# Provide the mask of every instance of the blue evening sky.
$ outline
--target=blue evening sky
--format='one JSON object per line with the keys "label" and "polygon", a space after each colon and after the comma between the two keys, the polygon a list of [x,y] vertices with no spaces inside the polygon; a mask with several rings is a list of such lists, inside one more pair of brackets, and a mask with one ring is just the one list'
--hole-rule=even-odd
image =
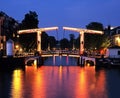
{"label": "blue evening sky", "polygon": [[[63,32],[62,27],[65,26],[81,28],[85,28],[87,24],[88,24],[91,22],[99,22],[106,26],[110,24],[112,26],[119,26],[120,24],[119,22],[120,18],[120,0],[0,0],[0,10],[4,12],[8,15],[21,22],[24,17],[24,15],[30,11],[36,11],[37,15],[38,13],[39,21],[39,27],[46,27],[59,26],[60,28],[61,29],[57,32],[62,33],[58,35],[62,38],[63,36]],[[70,34],[64,34],[67,36]],[[51,34],[56,35],[56,32],[55,34],[51,33]]]}

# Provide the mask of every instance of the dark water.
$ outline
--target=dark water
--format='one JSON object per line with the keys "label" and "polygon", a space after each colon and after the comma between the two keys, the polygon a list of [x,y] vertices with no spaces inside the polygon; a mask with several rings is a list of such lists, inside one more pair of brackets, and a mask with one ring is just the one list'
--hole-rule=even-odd
{"label": "dark water", "polygon": [[68,66],[66,65],[71,66],[69,65],[76,66],[77,64],[77,58],[70,57],[66,56],[68,57],[64,56],[55,56],[53,57],[49,57],[49,59],[46,59],[45,63],[44,61],[44,65],[62,65],[63,66],[65,65]]}
{"label": "dark water", "polygon": [[[58,58],[48,58],[44,64],[45,66],[37,67],[36,65],[28,66],[25,67],[25,70],[19,69],[17,69],[11,72],[8,72],[0,73],[0,98],[120,98],[120,70],[118,69],[105,69],[95,70],[95,66],[90,67],[88,66],[84,67],[76,66],[76,59],[74,58],[60,57],[56,57]],[[74,66],[69,66],[70,64]]]}

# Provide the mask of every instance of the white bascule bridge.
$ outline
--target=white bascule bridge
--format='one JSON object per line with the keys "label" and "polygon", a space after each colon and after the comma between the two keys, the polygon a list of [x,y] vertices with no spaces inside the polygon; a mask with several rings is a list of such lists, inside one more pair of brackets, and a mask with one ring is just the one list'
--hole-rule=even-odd
{"label": "white bascule bridge", "polygon": [[[39,28],[35,29],[21,30],[18,31],[18,34],[24,34],[31,33],[35,33],[36,31],[37,35],[37,51],[41,53],[42,49],[41,51],[41,35],[43,31],[49,31],[54,30],[58,30],[58,27],[48,27],[46,28]],[[84,33],[97,34],[104,34],[102,33],[104,32],[95,30],[83,29],[79,28],[67,27],[63,27],[63,30],[68,30],[78,32],[80,35],[80,50],[79,54],[83,54],[84,50]]]}
{"label": "white bascule bridge", "polygon": [[[103,34],[103,32],[101,31],[93,30],[85,29],[77,28],[67,27],[63,27],[63,30],[68,30],[72,31],[77,32],[80,34],[80,47],[79,54],[73,56],[76,57],[80,57],[81,59],[80,55],[83,54],[84,50],[84,33],[99,34]],[[35,29],[21,30],[18,31],[18,34],[21,34],[34,33],[36,32],[37,34],[37,51],[41,54],[42,53],[41,44],[41,35],[43,31],[44,31],[58,30],[58,27],[48,27],[46,28],[39,28]],[[84,61],[91,60],[94,62],[95,65],[95,58],[91,58],[87,57],[88,58],[85,57],[81,57],[86,60]],[[35,57],[31,58],[26,58],[26,62],[32,59],[39,59],[39,57]],[[70,53],[69,56],[71,56]],[[56,54],[57,55],[58,55],[60,54]],[[43,54],[42,56],[44,57]],[[54,53],[54,57],[55,55]],[[49,56],[51,56],[50,54]],[[67,55],[68,57],[68,54]]]}

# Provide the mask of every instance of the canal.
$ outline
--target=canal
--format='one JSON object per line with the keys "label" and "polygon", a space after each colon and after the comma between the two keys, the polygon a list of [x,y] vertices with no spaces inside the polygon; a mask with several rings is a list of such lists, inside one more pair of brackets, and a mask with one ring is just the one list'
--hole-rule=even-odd
{"label": "canal", "polygon": [[51,58],[47,58],[44,62],[44,65],[38,67],[35,65],[30,66],[26,66],[25,69],[16,69],[12,71],[8,72],[0,72],[0,98],[120,98],[120,69],[107,69],[101,68],[103,69],[96,70],[95,66],[89,66],[81,67],[77,65],[76,60],[75,58],[65,57],[49,57]]}

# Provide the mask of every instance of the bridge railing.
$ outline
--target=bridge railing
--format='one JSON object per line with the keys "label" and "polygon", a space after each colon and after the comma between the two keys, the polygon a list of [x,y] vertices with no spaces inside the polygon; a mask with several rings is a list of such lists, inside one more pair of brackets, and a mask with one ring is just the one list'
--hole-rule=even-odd
{"label": "bridge railing", "polygon": [[42,54],[79,54],[79,51],[75,51],[71,50],[72,51],[64,50],[52,50],[50,51],[42,51]]}
{"label": "bridge railing", "polygon": [[[78,51],[74,50],[69,50],[71,51],[67,50],[55,50],[45,51],[43,50],[41,55],[48,55],[57,54],[61,54],[74,55],[79,55],[79,51],[77,50]],[[35,53],[33,52],[18,52],[20,53],[16,53],[15,56],[18,57],[24,57],[31,56],[35,56]]]}
{"label": "bridge railing", "polygon": [[23,52],[15,54],[15,56],[20,57],[33,56],[34,56],[34,53],[32,52]]}

